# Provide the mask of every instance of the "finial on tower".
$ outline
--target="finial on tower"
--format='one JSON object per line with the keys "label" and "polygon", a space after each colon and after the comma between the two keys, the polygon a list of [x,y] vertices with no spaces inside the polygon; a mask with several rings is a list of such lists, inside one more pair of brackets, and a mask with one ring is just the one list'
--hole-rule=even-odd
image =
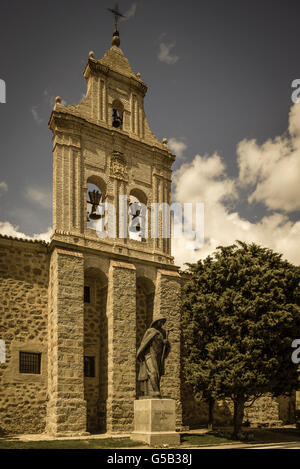
{"label": "finial on tower", "polygon": [[120,18],[125,18],[125,16],[119,11],[119,7],[117,3],[113,9],[109,8],[106,9],[111,12],[114,16],[115,20],[115,30],[113,34],[112,43],[113,46],[115,46],[119,47],[120,45],[120,40],[118,28],[118,25]]}

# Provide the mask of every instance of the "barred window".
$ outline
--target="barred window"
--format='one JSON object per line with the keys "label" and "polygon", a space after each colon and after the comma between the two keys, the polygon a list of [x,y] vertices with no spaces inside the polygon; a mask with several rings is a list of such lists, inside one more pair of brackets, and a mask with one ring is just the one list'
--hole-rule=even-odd
{"label": "barred window", "polygon": [[91,356],[85,356],[84,359],[84,376],[87,377],[95,377],[95,357]]}
{"label": "barred window", "polygon": [[90,303],[90,287],[88,286],[84,286],[84,302],[86,303]]}
{"label": "barred window", "polygon": [[41,353],[21,352],[20,351],[19,360],[19,373],[40,374],[41,372]]}

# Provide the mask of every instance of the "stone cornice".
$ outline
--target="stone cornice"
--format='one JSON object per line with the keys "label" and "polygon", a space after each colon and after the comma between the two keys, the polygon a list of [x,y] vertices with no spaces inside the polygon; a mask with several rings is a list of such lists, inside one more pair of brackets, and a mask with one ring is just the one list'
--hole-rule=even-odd
{"label": "stone cornice", "polygon": [[[102,256],[109,259],[134,264],[151,265],[156,267],[161,270],[168,271],[179,272],[179,267],[173,264],[169,264],[162,262],[158,262],[150,259],[140,258],[132,258],[134,257],[118,253],[101,250],[93,247],[85,246],[69,242],[66,242],[62,240],[52,239],[49,246],[49,251],[53,252],[54,249],[59,248],[67,249],[69,251],[79,252],[86,253],[92,253],[93,255]],[[156,253],[162,257],[170,257],[164,255],[161,253]]]}

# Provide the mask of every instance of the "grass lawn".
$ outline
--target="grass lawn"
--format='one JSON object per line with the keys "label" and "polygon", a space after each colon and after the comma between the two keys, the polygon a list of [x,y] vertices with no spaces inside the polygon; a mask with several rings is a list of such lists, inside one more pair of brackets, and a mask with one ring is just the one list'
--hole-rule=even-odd
{"label": "grass lawn", "polygon": [[[7,440],[0,440],[0,450],[3,449],[109,449],[124,448],[145,447],[146,445],[141,442],[133,441],[128,438],[109,438],[105,439],[96,439],[76,440],[36,441],[26,442],[14,440],[11,441]],[[233,441],[223,437],[219,437],[212,434],[185,434],[181,436],[181,444],[184,446],[216,445],[230,443],[237,443],[237,441]]]}
{"label": "grass lawn", "polygon": [[129,438],[109,438],[105,439],[98,439],[76,440],[67,440],[45,441],[34,441],[28,442],[18,441],[0,440],[0,450],[3,449],[99,449],[130,448],[139,446],[143,445],[143,443],[130,440]]}
{"label": "grass lawn", "polygon": [[[27,442],[15,440],[0,440],[0,450],[3,449],[100,449],[135,448],[144,448],[148,446],[141,442],[133,441],[129,438],[108,438],[104,439],[61,440],[39,441],[27,441]],[[269,443],[291,441],[300,441],[300,431],[293,428],[258,429],[250,429],[253,436],[251,443]],[[187,433],[181,435],[181,448],[187,448],[190,446],[198,447],[205,446],[241,443],[239,441],[228,438],[212,433]]]}

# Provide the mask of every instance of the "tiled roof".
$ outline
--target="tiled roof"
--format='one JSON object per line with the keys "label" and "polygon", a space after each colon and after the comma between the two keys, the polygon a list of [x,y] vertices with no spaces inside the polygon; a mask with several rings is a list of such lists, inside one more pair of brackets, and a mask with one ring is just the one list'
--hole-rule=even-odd
{"label": "tiled roof", "polygon": [[5,239],[20,241],[22,241],[28,243],[33,243],[37,244],[38,243],[48,247],[49,243],[43,240],[36,239],[32,239],[22,238],[6,235],[0,234],[0,238]]}

